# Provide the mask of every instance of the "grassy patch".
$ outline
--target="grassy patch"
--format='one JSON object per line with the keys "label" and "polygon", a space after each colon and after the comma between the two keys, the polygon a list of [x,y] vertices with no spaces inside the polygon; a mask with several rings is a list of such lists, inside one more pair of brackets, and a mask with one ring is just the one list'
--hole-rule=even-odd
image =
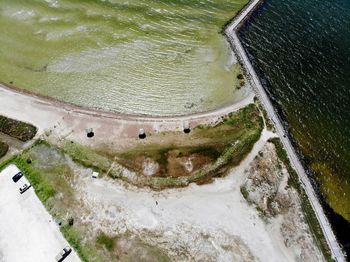
{"label": "grassy patch", "polygon": [[8,153],[9,146],[5,143],[1,141],[0,142],[0,158],[1,158],[6,155],[7,151]]}
{"label": "grassy patch", "polygon": [[54,186],[48,181],[44,177],[42,173],[34,168],[29,164],[27,163],[26,159],[21,156],[16,156],[10,159],[11,163],[15,164],[23,173],[26,177],[35,190],[36,193],[39,198],[44,204],[44,206],[47,202],[47,200],[54,196],[56,192]]}
{"label": "grassy patch", "polygon": [[303,213],[311,231],[314,239],[327,261],[333,261],[331,253],[321,227],[311,204],[306,193],[305,192],[299,181],[298,175],[294,169],[291,165],[287,154],[279,138],[272,138],[268,140],[275,145],[276,151],[278,157],[284,164],[288,171],[289,175],[288,185],[296,189],[298,192],[301,198]]}
{"label": "grassy patch", "polygon": [[[203,125],[195,128],[186,141],[179,140],[183,144],[172,142],[171,146],[161,145],[152,145],[152,154],[157,155],[154,160],[167,158],[169,154],[169,149],[174,150],[174,147],[183,155],[194,153],[200,153],[212,159],[212,163],[188,175],[180,177],[171,177],[167,176],[161,177],[151,177],[139,176],[135,182],[127,178],[128,182],[141,185],[148,186],[154,189],[161,189],[171,187],[178,187],[187,186],[189,183],[194,182],[201,184],[212,181],[212,178],[223,175],[230,167],[238,165],[251,150],[256,141],[259,139],[263,126],[263,121],[257,108],[253,103],[237,112],[230,114],[219,123],[213,126],[207,126]],[[144,145],[137,150],[127,152],[127,161],[131,162],[141,155],[149,155],[149,149],[148,145]],[[167,162],[163,160],[160,164]],[[175,136],[178,134],[170,134]],[[118,175],[120,178],[120,171]]]}
{"label": "grassy patch", "polygon": [[[74,160],[86,167],[92,168],[102,173],[108,173],[111,178],[120,179],[137,186],[147,186],[157,190],[172,187],[182,187],[187,186],[190,182],[203,183],[210,182],[213,177],[223,175],[228,168],[239,164],[242,160],[250,151],[255,143],[259,139],[263,126],[263,120],[258,109],[255,104],[251,104],[244,108],[223,118],[222,121],[214,125],[204,125],[194,128],[190,134],[186,135],[181,132],[171,132],[156,134],[153,135],[138,145],[122,151],[104,148],[95,149],[80,145],[76,143],[66,142],[59,147]],[[142,174],[143,168],[143,164],[146,158],[149,158],[160,166],[159,171],[155,176],[146,176]],[[195,158],[192,162],[196,167],[189,173],[185,173],[184,169],[180,168],[179,161],[183,161],[182,157],[188,157]],[[132,171],[132,175],[123,171],[123,166]],[[175,166],[178,174],[168,172],[170,167],[173,172]],[[114,168],[111,164],[115,162]]]}
{"label": "grassy patch", "polygon": [[0,132],[4,133],[10,136],[18,139],[24,142],[31,140],[36,134],[38,129],[34,126],[28,123],[22,122],[14,119],[8,118],[4,116],[0,116]]}
{"label": "grassy patch", "polygon": [[102,246],[106,248],[108,251],[112,251],[113,250],[116,238],[115,237],[111,237],[102,232],[96,237],[96,242],[97,244]]}
{"label": "grassy patch", "polygon": [[246,187],[245,186],[241,186],[240,189],[240,191],[245,200],[247,200],[248,204],[250,201],[248,201],[249,193]]}
{"label": "grassy patch", "polygon": [[83,234],[80,232],[75,228],[68,225],[63,225],[60,229],[65,238],[78,254],[80,258],[83,262],[85,262],[96,261],[94,262],[104,261],[98,254],[95,247],[84,242],[83,239]]}
{"label": "grassy patch", "polygon": [[265,121],[266,128],[271,131],[275,131],[275,127],[267,113],[267,112],[261,103],[257,98],[255,101],[255,103],[259,109],[261,111]]}
{"label": "grassy patch", "polygon": [[103,172],[107,172],[111,165],[112,161],[111,161],[106,157],[102,155],[97,153],[94,149],[74,143],[67,141],[61,147],[62,150],[67,154],[76,162],[88,168],[92,168],[96,171]]}

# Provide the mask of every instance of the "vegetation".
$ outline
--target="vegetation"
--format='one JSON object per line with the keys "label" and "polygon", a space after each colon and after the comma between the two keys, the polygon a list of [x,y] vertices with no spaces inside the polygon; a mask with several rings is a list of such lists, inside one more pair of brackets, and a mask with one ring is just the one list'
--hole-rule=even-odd
{"label": "vegetation", "polygon": [[9,148],[9,146],[5,143],[1,141],[0,142],[0,158],[1,158],[6,155],[7,152]]}
{"label": "vegetation", "polygon": [[[137,186],[147,186],[159,190],[170,187],[183,187],[193,182],[200,183],[210,182],[213,177],[223,175],[231,167],[239,164],[242,159],[249,153],[255,143],[259,139],[263,126],[263,120],[257,108],[253,103],[237,112],[230,114],[215,125],[203,125],[196,127],[190,134],[185,135],[181,132],[169,132],[165,134],[156,134],[140,145],[132,147],[126,150],[112,152],[105,149],[97,150],[74,143],[67,142],[62,145],[63,151],[73,158],[73,160],[87,167],[106,173],[113,178],[120,179]],[[153,176],[146,176],[142,174],[143,168],[143,162],[147,157],[159,165],[159,170],[157,174]],[[174,167],[177,161],[183,157],[191,157],[195,167],[192,172],[187,172],[182,168],[178,168],[178,172],[174,174]],[[125,167],[132,171],[132,174],[124,172]]]}
{"label": "vegetation", "polygon": [[[258,109],[252,104],[236,113],[231,114],[215,125],[211,126],[201,126],[195,129],[188,135],[179,132],[168,133],[160,136],[168,138],[165,143],[153,143],[158,139],[156,134],[152,143],[138,147],[134,147],[126,151],[113,153],[87,147],[68,141],[56,146],[50,144],[45,141],[39,141],[20,155],[15,156],[1,164],[0,169],[11,163],[17,164],[33,187],[37,195],[47,209],[56,220],[63,221],[63,225],[60,229],[63,234],[72,247],[76,250],[83,261],[113,261],[112,255],[116,253],[126,259],[131,259],[139,254],[138,252],[145,252],[151,257],[155,257],[160,261],[168,261],[165,253],[157,247],[149,246],[140,239],[136,239],[125,236],[120,236],[134,241],[136,249],[125,255],[122,251],[118,250],[118,236],[111,236],[101,233],[91,239],[85,237],[86,230],[74,213],[79,205],[72,186],[74,179],[73,167],[76,163],[103,173],[108,173],[112,177],[119,178],[138,186],[147,186],[157,189],[185,186],[192,182],[203,183],[210,181],[213,177],[223,175],[229,167],[236,165],[249,153],[255,142],[259,139],[264,124]],[[136,172],[136,176],[124,174],[117,163],[113,164],[116,159],[135,159],[141,155],[147,155],[160,163],[164,168],[164,176],[154,176],[148,177]],[[173,177],[167,176],[167,168],[170,154],[174,154],[178,157],[194,155],[205,156],[211,163],[202,167],[185,177]],[[74,161],[66,161],[69,155]],[[70,223],[72,217],[76,218]]]}
{"label": "vegetation", "polygon": [[105,247],[108,251],[112,251],[113,250],[116,238],[115,237],[111,237],[102,232],[96,237],[96,243]]}
{"label": "vegetation", "polygon": [[260,101],[258,99],[254,99],[255,103],[259,109],[261,111],[265,121],[266,128],[269,130],[274,131],[275,129],[275,127],[267,113],[267,112],[263,106],[262,106]]}
{"label": "vegetation", "polygon": [[248,196],[249,198],[249,193],[246,187],[245,186],[241,186],[240,189],[240,191],[242,195],[244,198],[245,199],[246,199],[249,204],[249,200]]}
{"label": "vegetation", "polygon": [[[13,156],[0,164],[0,170],[11,164],[15,164],[21,170],[33,187],[37,195],[48,211],[56,221],[62,222],[60,229],[62,233],[69,243],[76,251],[83,262],[96,261],[94,262],[111,261],[119,261],[115,256],[114,249],[117,237],[110,237],[101,233],[95,238],[87,240],[85,233],[89,232],[85,226],[80,221],[77,215],[80,204],[75,195],[72,187],[72,183],[74,174],[72,169],[76,164],[66,158],[60,149],[47,143],[46,141],[39,141],[19,155]],[[154,256],[156,257],[153,261],[167,261],[162,259],[165,255],[156,247],[148,246],[139,239],[132,248],[138,248],[135,256],[137,257],[137,252],[141,253],[146,252],[150,257]],[[121,250],[117,251],[124,256],[129,256],[129,254],[125,255]],[[127,258],[122,261],[134,261],[133,259],[129,260]],[[73,218],[75,213],[75,219]]]}
{"label": "vegetation", "polygon": [[0,132],[4,133],[10,136],[18,139],[24,142],[31,140],[36,134],[37,132],[37,128],[31,124],[8,118],[4,116],[0,116]]}
{"label": "vegetation", "polygon": [[60,229],[65,238],[78,254],[80,258],[83,262],[98,261],[103,261],[97,254],[97,253],[94,247],[88,245],[83,242],[82,234],[75,228],[68,225],[63,225]]}
{"label": "vegetation", "polygon": [[2,168],[10,163],[17,165],[17,166],[25,175],[28,180],[35,190],[36,193],[41,201],[45,204],[49,198],[53,197],[56,193],[53,186],[45,179],[41,173],[34,169],[27,163],[25,159],[20,156],[14,156],[4,163],[2,164],[1,168]]}
{"label": "vegetation", "polygon": [[301,185],[299,181],[298,175],[294,169],[291,165],[287,153],[284,148],[279,138],[272,138],[268,140],[275,145],[277,155],[283,163],[287,169],[289,176],[288,185],[296,189],[298,192],[301,198],[303,212],[305,216],[306,220],[313,235],[315,241],[324,255],[327,261],[333,261],[331,253],[321,227],[311,204],[305,191]]}
{"label": "vegetation", "polygon": [[97,153],[96,151],[91,148],[67,141],[61,147],[62,150],[67,154],[75,161],[80,164],[88,168],[92,168],[96,171],[103,172],[107,172],[111,165],[111,161],[106,157],[102,155]]}

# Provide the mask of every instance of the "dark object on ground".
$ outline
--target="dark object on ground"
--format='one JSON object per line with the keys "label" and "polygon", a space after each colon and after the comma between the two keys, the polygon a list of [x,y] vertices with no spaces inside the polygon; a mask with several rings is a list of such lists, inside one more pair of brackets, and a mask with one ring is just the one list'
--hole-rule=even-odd
{"label": "dark object on ground", "polygon": [[243,74],[238,74],[237,77],[237,79],[241,80],[245,79],[244,78]]}
{"label": "dark object on ground", "polygon": [[0,141],[0,158],[1,158],[6,155],[7,151],[8,153],[9,146],[7,144]]}
{"label": "dark object on ground", "polygon": [[190,125],[188,121],[184,121],[183,124],[183,130],[185,134],[187,134],[191,132]]}
{"label": "dark object on ground", "polygon": [[56,257],[56,261],[58,262],[62,262],[71,252],[72,251],[70,247],[65,247]]}
{"label": "dark object on ground", "polygon": [[184,131],[184,133],[188,134],[189,132],[190,134],[191,130],[190,128],[186,128],[182,131]]}
{"label": "dark object on ground", "polygon": [[31,162],[33,161],[29,158],[25,161],[29,164],[33,163]]}
{"label": "dark object on ground", "polygon": [[86,128],[87,137],[90,138],[94,137],[94,135],[93,128],[88,128],[87,130]]}
{"label": "dark object on ground", "polygon": [[87,137],[90,138],[94,137],[94,132],[89,132],[88,134],[87,132]]}
{"label": "dark object on ground", "polygon": [[69,226],[73,226],[74,222],[74,218],[72,217],[71,216],[68,220],[68,222]]}
{"label": "dark object on ground", "polygon": [[34,126],[28,123],[22,122],[14,119],[8,118],[4,116],[0,116],[0,132],[4,133],[10,136],[18,139],[24,142],[31,140],[36,134],[38,129]]}
{"label": "dark object on ground", "polygon": [[24,175],[20,172],[19,172],[13,176],[12,179],[16,184],[17,182],[17,181]]}
{"label": "dark object on ground", "polygon": [[146,138],[146,134],[144,129],[142,127],[139,131],[139,138],[141,139],[145,139]]}
{"label": "dark object on ground", "polygon": [[24,184],[23,186],[19,188],[20,193],[22,194],[30,188],[31,187],[30,183],[28,186],[28,184]]}

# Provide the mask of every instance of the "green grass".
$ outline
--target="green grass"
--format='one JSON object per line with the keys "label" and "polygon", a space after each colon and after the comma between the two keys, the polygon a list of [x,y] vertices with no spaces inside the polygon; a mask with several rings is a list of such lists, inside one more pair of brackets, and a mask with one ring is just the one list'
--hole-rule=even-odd
{"label": "green grass", "polygon": [[268,141],[274,144],[276,149],[277,156],[283,163],[287,169],[290,176],[289,175],[288,185],[296,189],[301,197],[302,207],[303,213],[311,231],[314,239],[327,261],[333,261],[331,253],[321,227],[311,204],[305,191],[302,187],[299,181],[298,175],[294,169],[291,165],[287,153],[284,148],[279,138],[272,138],[268,140]]}
{"label": "green grass", "polygon": [[112,251],[114,248],[115,241],[116,239],[115,237],[111,237],[102,232],[96,237],[96,242],[97,244],[102,246],[106,248],[108,251]]}
{"label": "green grass", "polygon": [[248,200],[249,194],[249,193],[246,187],[245,186],[241,186],[240,189],[240,191],[245,200],[247,200],[248,203],[250,203],[249,198]]}
{"label": "green grass", "polygon": [[1,141],[0,142],[0,158],[1,158],[6,155],[7,151],[8,153],[9,146],[5,143]]}
{"label": "green grass", "polygon": [[107,172],[108,168],[109,169],[112,162],[106,157],[96,152],[96,150],[92,149],[92,148],[67,141],[60,147],[63,151],[63,152],[67,154],[76,162],[88,168],[92,168],[96,171],[103,172]]}
{"label": "green grass", "polygon": [[10,136],[18,139],[24,142],[31,140],[36,134],[38,129],[34,126],[28,123],[23,122],[3,116],[0,116],[0,132],[4,133]]}
{"label": "green grass", "polygon": [[[113,153],[99,149],[97,150],[76,143],[66,142],[61,147],[65,153],[69,155],[75,161],[86,167],[92,168],[103,173],[109,172],[109,176],[116,179],[121,179],[134,185],[143,187],[147,186],[157,190],[174,187],[183,187],[193,182],[198,183],[203,183],[210,182],[214,176],[222,176],[230,167],[238,165],[251,150],[255,143],[260,137],[261,132],[263,128],[263,120],[258,109],[255,104],[251,104],[237,112],[230,114],[215,125],[203,125],[193,129],[190,135],[185,135],[180,132],[167,132],[164,136],[169,136],[170,139],[163,143],[156,144],[152,142],[140,145],[121,152],[116,152],[113,156],[118,156],[119,162],[132,170],[134,166],[133,161],[142,156],[151,158],[159,163],[163,170],[167,171],[167,156],[170,151],[177,150],[183,155],[187,154],[200,153],[210,157],[213,161],[209,168],[201,169],[187,176],[171,177],[164,174],[160,177],[156,176],[145,176],[140,174],[138,170],[133,170],[138,176],[132,176],[124,175],[119,168],[111,168]],[[157,136],[164,138],[163,134],[155,134],[152,138],[157,142]]]}
{"label": "green grass", "polygon": [[[166,144],[160,144],[142,145],[142,147],[132,149],[120,155],[128,161],[141,156],[154,157],[153,160],[163,160],[159,164],[166,163],[166,156],[170,150],[176,149],[185,154],[196,152],[205,154],[214,160],[210,167],[201,169],[185,177],[146,177],[142,175],[138,176],[137,180],[132,181],[128,178],[124,178],[129,182],[138,185],[148,186],[157,190],[170,187],[182,187],[194,182],[202,184],[211,181],[213,177],[223,176],[230,167],[238,165],[251,150],[255,143],[260,137],[263,126],[263,120],[258,109],[253,103],[237,112],[230,114],[220,122],[213,126],[209,125],[202,125],[194,129],[188,137],[188,141],[192,144],[186,144],[187,142],[180,139],[178,143]],[[109,174],[113,177],[123,178],[119,171],[115,175],[113,171]],[[176,133],[170,134],[170,136],[176,136]]]}
{"label": "green grass", "polygon": [[74,249],[78,254],[80,258],[83,262],[88,262],[95,261],[93,262],[103,261],[99,256],[96,251],[94,247],[84,243],[82,235],[84,235],[75,228],[68,225],[63,225],[60,229],[62,233],[68,242]]}
{"label": "green grass", "polygon": [[56,192],[54,188],[50,182],[45,179],[43,175],[37,170],[27,163],[26,159],[25,159],[20,156],[14,156],[14,157],[3,163],[3,164],[0,168],[2,168],[10,163],[14,164],[21,170],[35,190],[36,193],[40,200],[45,204],[47,200],[54,196]]}
{"label": "green grass", "polygon": [[261,111],[265,121],[266,128],[269,130],[274,131],[275,129],[274,125],[268,115],[267,112],[258,99],[257,100],[256,98],[255,103],[259,109]]}

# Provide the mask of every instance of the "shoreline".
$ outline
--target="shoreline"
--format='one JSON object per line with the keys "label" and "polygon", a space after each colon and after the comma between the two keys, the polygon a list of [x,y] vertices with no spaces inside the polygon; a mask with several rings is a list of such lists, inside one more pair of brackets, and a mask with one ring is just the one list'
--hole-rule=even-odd
{"label": "shoreline", "polygon": [[226,25],[224,32],[240,62],[251,85],[255,91],[257,97],[263,105],[274,125],[282,143],[287,153],[292,165],[297,173],[301,184],[305,191],[312,206],[320,225],[333,257],[337,261],[345,261],[345,256],[337,240],[330,224],[325,214],[322,206],[309,179],[292,143],[289,138],[285,133],[284,127],[278,115],[275,110],[269,97],[253,67],[241,43],[237,33],[246,20],[259,6],[265,2],[265,0],[252,0],[230,23]]}
{"label": "shoreline", "polygon": [[235,108],[249,99],[253,102],[253,97],[255,94],[252,87],[248,86],[246,88],[248,93],[236,102],[221,106],[217,108],[211,110],[195,112],[186,114],[161,115],[141,114],[131,114],[119,112],[106,111],[87,107],[78,105],[73,103],[62,101],[56,98],[38,94],[0,81],[0,91],[5,90],[17,94],[29,97],[49,106],[51,106],[59,108],[63,108],[64,110],[92,116],[97,117],[109,118],[114,119],[125,119],[137,121],[146,121],[173,120],[178,121],[179,119],[186,120],[201,118],[205,116],[221,114],[224,115],[236,110]]}

